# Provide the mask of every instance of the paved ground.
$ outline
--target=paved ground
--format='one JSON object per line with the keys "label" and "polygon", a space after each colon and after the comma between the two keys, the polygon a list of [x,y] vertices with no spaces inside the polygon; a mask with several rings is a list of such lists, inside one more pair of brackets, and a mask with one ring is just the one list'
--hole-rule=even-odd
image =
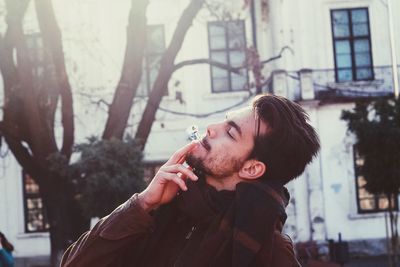
{"label": "paved ground", "polygon": [[49,257],[31,257],[27,258],[16,258],[15,261],[15,267],[48,267],[50,266],[49,261]]}
{"label": "paved ground", "polygon": [[345,264],[342,266],[338,264],[334,263],[320,262],[313,262],[305,265],[302,267],[389,267],[388,260],[386,256],[381,256],[377,257],[371,257],[359,259],[353,259],[349,262]]}
{"label": "paved ground", "polygon": [[[381,256],[379,257],[372,257],[361,259],[354,259],[344,265],[344,267],[389,267],[388,260],[386,256]],[[34,257],[30,258],[17,258],[15,267],[49,267],[49,261],[48,257]],[[303,267],[339,267],[341,266],[336,264],[322,263],[316,263]]]}
{"label": "paved ground", "polygon": [[388,260],[389,259],[385,256],[381,256],[379,257],[374,257],[363,259],[353,260],[347,264],[343,265],[346,267],[389,267]]}

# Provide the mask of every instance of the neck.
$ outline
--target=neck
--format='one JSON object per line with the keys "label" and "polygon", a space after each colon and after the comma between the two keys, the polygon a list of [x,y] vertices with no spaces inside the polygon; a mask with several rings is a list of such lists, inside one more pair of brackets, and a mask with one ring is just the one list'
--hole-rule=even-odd
{"label": "neck", "polygon": [[235,191],[237,183],[241,182],[240,181],[240,179],[236,177],[218,177],[210,176],[206,175],[205,178],[206,182],[213,187],[218,191],[226,190],[229,191]]}

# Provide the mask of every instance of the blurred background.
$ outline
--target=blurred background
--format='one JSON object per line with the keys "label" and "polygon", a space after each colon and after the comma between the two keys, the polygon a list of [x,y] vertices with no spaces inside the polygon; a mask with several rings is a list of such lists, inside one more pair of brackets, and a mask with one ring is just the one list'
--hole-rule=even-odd
{"label": "blurred background", "polygon": [[0,86],[1,92],[0,151],[0,229],[14,247],[15,266],[56,266],[64,249],[101,217],[106,215],[136,192],[141,191],[162,165],[176,149],[188,143],[193,125],[203,134],[208,124],[225,118],[227,112],[248,105],[255,95],[266,92],[287,97],[303,106],[320,136],[322,149],[319,155],[300,177],[287,185],[292,197],[287,209],[288,217],[284,230],[296,244],[298,256],[305,266],[399,266],[398,211],[400,180],[400,104],[398,100],[400,59],[400,2],[396,0],[307,0],[299,1],[277,0],[25,0],[0,0]]}

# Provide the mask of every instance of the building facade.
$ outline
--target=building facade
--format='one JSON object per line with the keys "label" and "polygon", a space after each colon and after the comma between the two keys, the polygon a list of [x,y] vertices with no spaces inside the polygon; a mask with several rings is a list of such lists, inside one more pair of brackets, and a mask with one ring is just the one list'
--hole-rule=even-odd
{"label": "building facade", "polygon": [[[393,95],[391,50],[388,26],[388,4],[381,0],[358,0],[254,1],[243,8],[245,1],[238,0],[231,3],[205,7],[198,14],[188,32],[175,63],[193,59],[211,59],[237,68],[244,64],[249,47],[256,47],[261,61],[267,61],[262,70],[261,90],[287,97],[301,104],[309,114],[311,123],[318,131],[321,141],[321,152],[301,177],[288,184],[292,197],[288,210],[289,217],[285,229],[295,242],[316,241],[322,243],[329,239],[336,239],[339,233],[349,242],[352,253],[385,254],[386,218],[387,201],[380,196],[374,196],[365,191],[362,174],[358,170],[362,162],[353,148],[356,139],[347,132],[346,123],[340,119],[342,110],[352,109],[355,98]],[[111,101],[113,91],[118,81],[125,48],[127,19],[130,1],[103,1],[101,5],[94,1],[71,1],[55,0],[54,7],[62,31],[67,67],[74,95],[76,118],[76,138],[78,142],[92,135],[101,135],[108,111],[100,100]],[[146,179],[151,179],[157,169],[175,150],[188,142],[188,128],[195,123],[203,133],[209,123],[224,119],[226,112],[247,105],[256,92],[253,72],[243,70],[237,73],[205,64],[197,64],[184,67],[175,72],[168,85],[168,93],[163,99],[145,149]],[[37,185],[21,168],[3,143],[3,171],[0,176],[0,228],[16,247],[15,257],[49,256],[48,225]],[[188,0],[152,0],[147,10],[148,30],[146,53],[144,61],[142,82],[132,110],[127,133],[134,134],[142,111],[148,99],[147,95],[156,76],[161,56],[170,42],[180,15],[188,3]],[[40,63],[42,58],[40,52],[41,42],[33,6],[26,12],[25,27],[29,46],[35,53],[34,60]],[[396,52],[400,56],[400,17],[394,17]],[[400,2],[393,1],[392,10],[400,10]],[[42,75],[43,70],[38,63],[37,75]],[[4,33],[5,24],[3,20],[1,27]],[[398,206],[398,199],[393,201]]]}

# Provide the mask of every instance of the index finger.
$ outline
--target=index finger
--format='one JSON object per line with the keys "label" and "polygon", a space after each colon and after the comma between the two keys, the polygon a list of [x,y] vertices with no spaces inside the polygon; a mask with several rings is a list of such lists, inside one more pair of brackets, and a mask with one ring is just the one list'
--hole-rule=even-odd
{"label": "index finger", "polygon": [[198,144],[198,142],[191,142],[175,152],[166,163],[166,165],[175,164],[180,162],[186,157],[187,153],[188,153],[195,148]]}

